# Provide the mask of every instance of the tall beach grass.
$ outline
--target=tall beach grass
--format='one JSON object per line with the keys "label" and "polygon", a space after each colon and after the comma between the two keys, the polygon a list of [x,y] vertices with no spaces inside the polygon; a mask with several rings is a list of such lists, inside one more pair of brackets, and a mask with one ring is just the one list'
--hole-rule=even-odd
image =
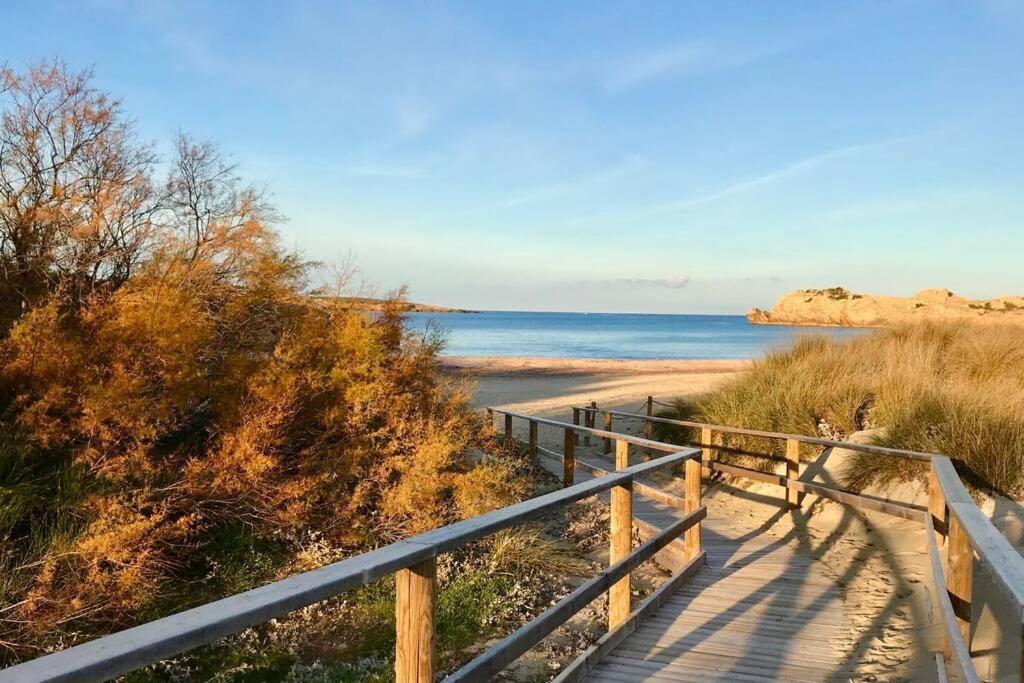
{"label": "tall beach grass", "polygon": [[[787,348],[773,351],[754,363],[749,372],[696,400],[678,399],[667,414],[706,422],[775,431],[843,438],[860,429],[874,429],[872,440],[879,445],[948,455],[955,459],[964,478],[975,487],[1018,498],[1024,496],[1024,331],[1020,327],[955,323],[928,323],[874,331],[842,341],[809,333]],[[864,454],[856,457],[848,471],[846,484],[858,490],[874,484],[882,486],[924,477],[925,471],[919,464],[901,459]],[[731,436],[728,447],[781,456],[782,443]],[[743,464],[765,468],[771,461],[743,456]]]}

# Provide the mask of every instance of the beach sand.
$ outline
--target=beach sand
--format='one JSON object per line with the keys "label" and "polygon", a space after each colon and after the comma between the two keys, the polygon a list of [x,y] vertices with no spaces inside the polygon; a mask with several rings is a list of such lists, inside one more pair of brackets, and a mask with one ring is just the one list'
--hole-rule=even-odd
{"label": "beach sand", "polygon": [[600,406],[621,409],[637,409],[648,395],[665,402],[674,397],[697,394],[713,388],[735,376],[749,366],[750,360],[619,360],[507,357],[470,357],[448,356],[443,359],[444,366],[452,374],[473,379],[477,382],[474,403],[479,406],[493,405],[544,416],[564,415],[570,406],[597,401]]}

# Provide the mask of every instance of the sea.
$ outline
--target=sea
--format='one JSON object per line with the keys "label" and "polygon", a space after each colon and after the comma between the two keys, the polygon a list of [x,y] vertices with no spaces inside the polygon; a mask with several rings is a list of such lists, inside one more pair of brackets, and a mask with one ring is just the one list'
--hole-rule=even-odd
{"label": "sea", "polygon": [[637,360],[642,359],[746,359],[759,357],[769,349],[785,347],[802,335],[824,335],[836,338],[844,338],[864,333],[863,329],[764,325],[752,325],[741,315],[582,313],[482,311],[474,313],[412,313],[408,315],[407,327],[421,332],[433,326],[445,329],[448,339],[443,354],[459,356],[516,356]]}

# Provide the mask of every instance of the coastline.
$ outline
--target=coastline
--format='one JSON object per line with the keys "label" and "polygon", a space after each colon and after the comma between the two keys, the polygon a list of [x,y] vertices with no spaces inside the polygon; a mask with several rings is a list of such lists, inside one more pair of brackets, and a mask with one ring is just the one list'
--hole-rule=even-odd
{"label": "coastline", "polygon": [[637,360],[512,356],[452,356],[440,356],[442,366],[446,371],[481,376],[547,376],[570,375],[672,375],[734,373],[747,369],[753,361],[746,359],[691,359],[669,360]]}
{"label": "coastline", "polygon": [[692,396],[707,392],[736,377],[750,366],[751,360],[618,360],[608,359],[478,356],[441,356],[442,367],[449,375],[468,381],[473,404],[481,408],[488,405],[499,405],[514,410],[563,419],[572,406],[595,401],[601,405],[639,410],[638,406],[650,394],[663,403],[679,397]]}

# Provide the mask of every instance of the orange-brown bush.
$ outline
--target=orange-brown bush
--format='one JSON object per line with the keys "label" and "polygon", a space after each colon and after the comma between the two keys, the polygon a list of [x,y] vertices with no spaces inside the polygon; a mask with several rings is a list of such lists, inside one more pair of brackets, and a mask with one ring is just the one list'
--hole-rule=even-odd
{"label": "orange-brown bush", "polygon": [[[356,551],[521,498],[525,491],[521,464],[511,453],[470,468],[461,455],[480,438],[463,390],[445,380],[436,363],[442,338],[406,333],[398,301],[376,313],[311,302],[304,294],[307,265],[280,247],[273,226],[276,216],[255,191],[242,186],[212,147],[182,139],[163,204],[155,210],[146,248],[132,255],[132,269],[119,282],[83,289],[54,276],[44,293],[36,292],[0,343],[0,395],[4,409],[0,437],[0,486],[12,495],[0,504],[0,635],[18,658],[30,646],[53,647],[248,585],[287,570],[288,561],[313,539]],[[60,274],[58,263],[34,263],[32,272]],[[77,233],[71,228],[61,237],[73,246]]]}

